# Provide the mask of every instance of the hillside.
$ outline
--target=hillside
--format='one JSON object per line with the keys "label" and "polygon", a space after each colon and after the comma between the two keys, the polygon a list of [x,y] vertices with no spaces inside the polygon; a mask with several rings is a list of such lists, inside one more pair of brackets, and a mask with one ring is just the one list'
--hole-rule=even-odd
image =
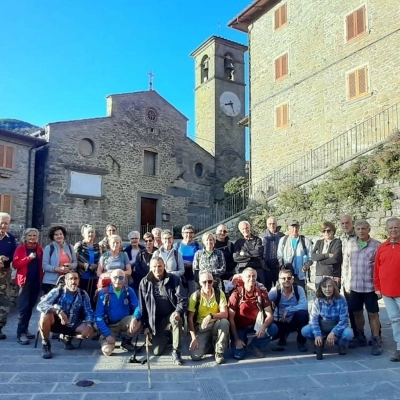
{"label": "hillside", "polygon": [[40,127],[36,126],[24,121],[13,119],[0,119],[0,129],[2,129],[22,134],[27,135],[31,133],[41,129]]}

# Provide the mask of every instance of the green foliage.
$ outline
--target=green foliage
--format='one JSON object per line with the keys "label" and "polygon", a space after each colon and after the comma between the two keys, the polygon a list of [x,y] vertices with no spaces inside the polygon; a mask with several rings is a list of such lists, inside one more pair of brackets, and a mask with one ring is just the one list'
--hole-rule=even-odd
{"label": "green foliage", "polygon": [[224,192],[229,195],[233,195],[239,192],[244,191],[248,191],[249,184],[249,180],[243,177],[236,177],[238,178],[233,178],[226,183],[224,187]]}

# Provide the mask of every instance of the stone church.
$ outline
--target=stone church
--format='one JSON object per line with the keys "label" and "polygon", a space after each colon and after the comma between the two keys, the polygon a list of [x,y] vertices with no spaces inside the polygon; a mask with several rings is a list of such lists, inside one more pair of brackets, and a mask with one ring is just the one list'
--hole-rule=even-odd
{"label": "stone church", "polygon": [[48,144],[37,150],[36,179],[33,213],[33,225],[39,227],[58,223],[70,228],[78,228],[84,223],[91,223],[97,227],[102,227],[109,223],[143,230],[154,226],[169,227],[180,227],[187,223],[196,224],[196,217],[205,212],[211,204],[223,197],[223,185],[233,177],[245,175],[245,128],[237,123],[245,116],[244,53],[248,50],[245,46],[213,35],[191,54],[195,62],[196,142],[187,137],[187,118],[156,91],[151,90],[107,96],[107,113],[105,117],[49,123],[41,134]]}

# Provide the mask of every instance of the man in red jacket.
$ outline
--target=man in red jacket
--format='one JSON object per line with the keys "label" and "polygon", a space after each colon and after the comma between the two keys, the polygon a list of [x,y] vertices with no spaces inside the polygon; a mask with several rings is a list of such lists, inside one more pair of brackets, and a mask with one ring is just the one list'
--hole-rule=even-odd
{"label": "man in red jacket", "polygon": [[374,275],[374,280],[375,292],[379,298],[383,297],[388,315],[392,323],[393,337],[397,344],[397,349],[390,360],[396,362],[400,362],[400,287],[396,278],[398,274],[398,266],[400,263],[400,218],[393,217],[386,220],[386,227],[389,237],[385,242],[381,244],[377,251],[375,262]]}

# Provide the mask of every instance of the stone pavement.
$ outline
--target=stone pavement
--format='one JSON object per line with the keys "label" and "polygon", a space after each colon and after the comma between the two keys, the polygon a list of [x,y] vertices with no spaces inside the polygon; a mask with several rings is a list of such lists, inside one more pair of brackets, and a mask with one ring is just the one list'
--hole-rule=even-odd
{"label": "stone pavement", "polygon": [[[59,399],[94,400],[112,399],[165,400],[246,400],[259,399],[272,396],[280,400],[297,399],[317,400],[325,398],[342,400],[355,399],[400,399],[400,363],[389,362],[389,358],[395,349],[390,326],[382,302],[381,311],[384,353],[379,357],[370,356],[370,347],[351,350],[345,357],[331,351],[322,361],[317,361],[311,350],[307,353],[298,353],[293,333],[289,338],[289,344],[284,352],[268,352],[266,359],[250,359],[239,362],[229,357],[225,365],[217,366],[211,356],[200,362],[189,361],[187,349],[183,352],[186,362],[184,367],[174,367],[168,356],[151,357],[152,390],[148,388],[146,365],[127,363],[130,353],[119,350],[111,357],[101,356],[97,341],[84,341],[80,350],[65,351],[59,342],[53,341],[54,359],[47,360],[41,359],[41,341],[37,349],[33,349],[33,340],[30,346],[21,346],[16,341],[16,309],[10,316],[10,321],[5,331],[9,337],[0,343],[0,400],[55,400]],[[83,379],[93,380],[96,384],[87,388],[78,387],[74,383]],[[139,361],[145,357],[144,349],[138,355]],[[37,312],[35,312],[32,331],[37,322]],[[188,337],[184,347],[188,348]],[[366,331],[368,337],[369,327]]]}

